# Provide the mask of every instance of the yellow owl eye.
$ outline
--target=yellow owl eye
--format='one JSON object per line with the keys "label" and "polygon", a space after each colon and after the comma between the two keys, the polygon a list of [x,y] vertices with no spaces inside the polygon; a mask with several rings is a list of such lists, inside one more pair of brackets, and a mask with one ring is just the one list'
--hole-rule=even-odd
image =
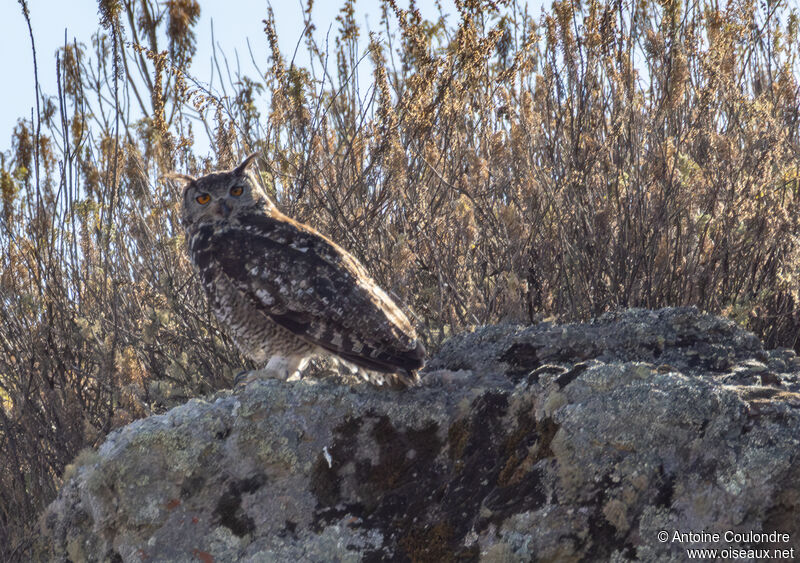
{"label": "yellow owl eye", "polygon": [[209,194],[202,194],[198,196],[197,195],[196,200],[199,204],[203,205],[207,204],[210,200],[211,198]]}
{"label": "yellow owl eye", "polygon": [[233,196],[237,197],[243,194],[243,190],[242,186],[235,186],[230,189],[230,194]]}

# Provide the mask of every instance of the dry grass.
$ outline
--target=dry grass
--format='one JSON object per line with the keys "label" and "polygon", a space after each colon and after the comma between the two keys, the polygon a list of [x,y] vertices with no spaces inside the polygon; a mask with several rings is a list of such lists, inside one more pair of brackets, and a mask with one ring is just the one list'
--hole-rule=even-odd
{"label": "dry grass", "polygon": [[[769,345],[797,346],[800,323],[797,307],[800,101],[797,12],[786,0],[767,3],[665,0],[558,2],[538,21],[506,2],[461,1],[452,21],[428,21],[388,0],[383,4],[382,32],[365,38],[353,21],[352,0],[344,3],[331,53],[315,43],[311,24],[304,43],[316,64],[300,69],[281,56],[271,15],[264,28],[273,52],[263,77],[233,76],[224,96],[212,96],[179,71],[191,61],[199,9],[194,0],[99,1],[103,31],[91,46],[67,45],[60,53],[60,94],[40,100],[34,121],[21,120],[13,133],[13,150],[0,161],[2,270],[0,292],[0,559],[24,558],[37,513],[54,496],[67,462],[84,446],[97,443],[109,430],[190,396],[223,387],[244,362],[211,316],[188,263],[178,219],[178,193],[157,178],[171,169],[194,173],[227,166],[247,150],[262,149],[261,176],[286,212],[319,227],[362,259],[378,281],[407,303],[432,349],[452,332],[501,321],[530,322],[545,316],[582,320],[620,306],[694,305],[735,318],[760,334]],[[216,155],[212,162],[192,153],[195,133],[209,135]],[[373,83],[358,85],[356,65],[370,65]],[[260,91],[268,93],[269,105],[258,104]]]}

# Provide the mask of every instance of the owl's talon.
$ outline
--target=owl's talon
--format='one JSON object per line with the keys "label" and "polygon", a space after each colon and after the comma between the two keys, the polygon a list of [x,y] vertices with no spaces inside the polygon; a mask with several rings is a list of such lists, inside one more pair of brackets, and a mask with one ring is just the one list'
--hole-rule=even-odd
{"label": "owl's talon", "polygon": [[234,389],[239,389],[245,387],[254,381],[272,379],[276,379],[282,381],[292,381],[300,379],[298,371],[290,373],[284,358],[278,357],[274,357],[264,368],[253,370],[244,370],[238,373],[234,378]]}

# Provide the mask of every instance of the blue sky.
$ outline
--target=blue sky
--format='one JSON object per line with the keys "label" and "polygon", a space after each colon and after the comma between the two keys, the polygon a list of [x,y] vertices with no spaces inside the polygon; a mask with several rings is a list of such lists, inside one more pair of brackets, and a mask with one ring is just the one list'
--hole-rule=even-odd
{"label": "blue sky", "polygon": [[[268,2],[264,0],[201,1],[201,20],[196,29],[198,48],[190,73],[205,83],[211,75],[211,30],[212,20],[216,41],[230,60],[238,53],[244,74],[256,75],[247,48],[248,37],[259,66],[266,69],[268,48],[262,22],[266,15]],[[0,70],[3,76],[15,77],[15,86],[3,88],[3,102],[0,106],[0,151],[7,151],[11,145],[11,131],[19,118],[28,117],[35,106],[33,64],[28,30],[18,2],[13,0],[3,0],[0,4]],[[91,45],[91,36],[98,29],[97,0],[28,0],[36,48],[40,86],[45,94],[54,95],[56,91],[55,54],[66,38]],[[283,56],[290,57],[303,31],[301,1],[279,0],[273,4]],[[336,30],[336,18],[341,2],[334,0],[318,0],[314,6],[313,19],[322,45],[329,26]],[[356,4],[358,21],[364,29],[377,29],[379,22],[379,1],[361,1]],[[434,18],[437,12],[432,2],[421,1],[420,8],[425,17]],[[450,14],[454,11],[452,0],[443,0],[444,9]],[[407,6],[407,1],[399,0],[399,6]]]}

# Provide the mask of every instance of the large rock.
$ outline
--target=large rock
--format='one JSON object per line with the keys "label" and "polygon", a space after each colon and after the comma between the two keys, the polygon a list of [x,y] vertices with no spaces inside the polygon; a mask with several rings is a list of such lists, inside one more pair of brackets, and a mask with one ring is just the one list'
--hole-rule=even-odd
{"label": "large rock", "polygon": [[[406,391],[390,391],[326,381],[256,382],[241,390],[194,401],[113,432],[95,454],[81,456],[75,473],[42,517],[42,554],[58,561],[370,561],[686,560],[686,548],[794,549],[800,555],[800,466],[797,462],[800,431],[800,362],[791,351],[764,351],[756,338],[731,322],[686,308],[655,311],[633,310],[606,315],[589,324],[488,327],[450,340],[431,364],[430,386]],[[711,533],[746,532],[746,537],[714,539]],[[751,533],[777,531],[790,535],[761,538]]]}

